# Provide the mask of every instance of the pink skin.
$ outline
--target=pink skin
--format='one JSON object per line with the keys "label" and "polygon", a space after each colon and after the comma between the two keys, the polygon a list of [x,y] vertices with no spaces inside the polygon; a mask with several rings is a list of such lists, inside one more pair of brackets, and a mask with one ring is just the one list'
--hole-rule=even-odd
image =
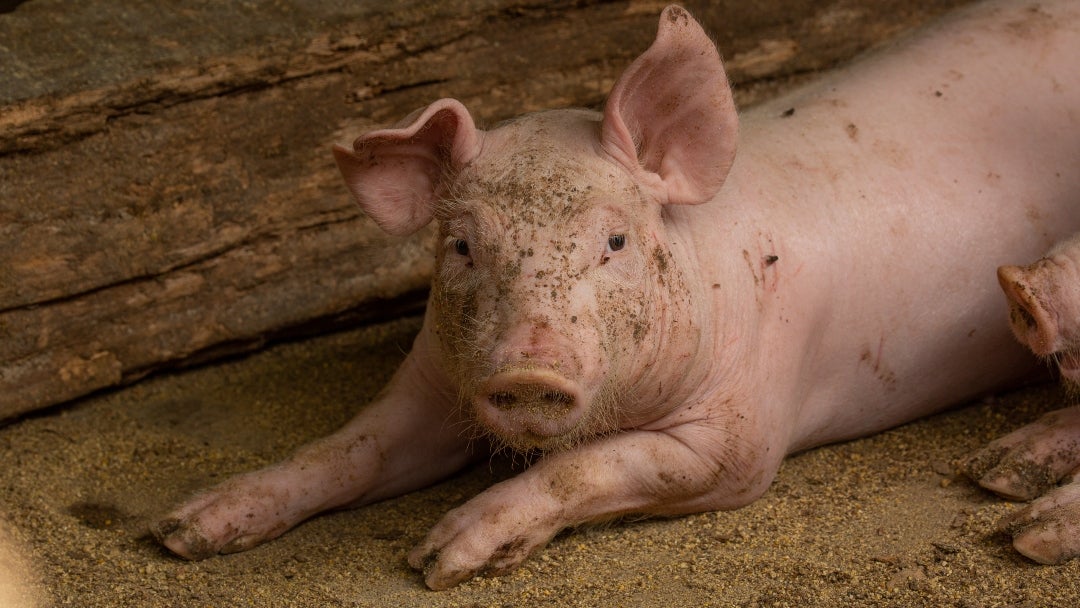
{"label": "pink skin", "polygon": [[[1014,535],[1014,545],[1022,554],[1040,563],[1057,564],[1080,554],[1080,407],[1075,406],[1048,413],[1038,420],[997,440],[970,456],[964,464],[965,471],[983,487],[1009,499],[1033,502],[1012,515],[1005,523],[1005,528]],[[1080,274],[1080,234],[1054,246],[1043,258],[1025,267],[1003,266],[998,269],[998,279],[1010,304],[1010,323],[1015,337],[1035,354],[1056,364],[1062,381],[1073,389],[1080,384]]]}
{"label": "pink skin", "polygon": [[1037,10],[1005,1],[973,7],[897,47],[737,118],[719,55],[703,31],[682,9],[668,8],[661,17],[657,40],[618,80],[602,113],[568,110],[534,114],[489,131],[478,130],[460,102],[442,99],[391,128],[367,134],[334,153],[351,191],[369,215],[390,234],[408,234],[436,219],[442,244],[425,325],[392,385],[346,427],[281,464],[227,482],[184,505],[157,525],[157,534],[170,549],[190,559],[249,548],[326,509],[368,503],[426,485],[487,454],[487,446],[543,453],[530,467],[448,513],[408,556],[432,589],[445,589],[471,577],[509,572],[566,527],[636,514],[668,516],[745,505],[764,493],[786,453],[878,431],[1016,382],[1036,369],[1036,361],[1011,339],[1001,319],[992,269],[1011,259],[1030,258],[1080,226],[1077,126],[1080,103],[1080,17],[1072,1],[1042,2]]}

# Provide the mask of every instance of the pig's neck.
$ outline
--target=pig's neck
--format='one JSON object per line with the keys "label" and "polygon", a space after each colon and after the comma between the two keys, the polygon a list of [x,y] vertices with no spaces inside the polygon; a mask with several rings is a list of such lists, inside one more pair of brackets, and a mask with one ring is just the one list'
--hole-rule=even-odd
{"label": "pig's neck", "polygon": [[673,250],[685,267],[699,269],[700,274],[692,283],[692,296],[703,335],[699,374],[683,393],[685,401],[707,400],[752,418],[753,431],[787,453],[893,426],[928,411],[916,411],[905,391],[918,379],[893,373],[884,331],[886,301],[875,302],[861,285],[868,280],[888,284],[888,277],[852,271],[861,264],[851,256],[878,257],[881,245],[866,230],[875,220],[859,217],[858,194],[845,191],[844,180],[826,174],[811,143],[799,142],[804,157],[777,164],[789,134],[774,133],[775,146],[767,133],[753,133],[756,146],[741,153],[720,195],[708,204],[671,211]]}
{"label": "pig's neck", "polygon": [[[777,197],[777,183],[756,181],[755,159],[740,155],[723,189],[715,200],[700,206],[671,208],[668,219],[673,254],[682,268],[692,268],[690,286],[696,322],[702,333],[692,373],[672,397],[684,403],[712,403],[721,416],[738,416],[740,420],[720,423],[732,428],[757,427],[746,431],[748,435],[767,437],[769,445],[786,449],[772,451],[780,457],[800,442],[799,410],[816,385],[813,368],[815,331],[825,307],[821,279],[805,261],[812,250],[822,244],[809,235],[820,234],[816,218],[793,205],[779,213],[771,200]],[[778,180],[785,192],[778,196],[796,202],[799,192],[796,185]],[[682,411],[676,410],[665,423],[681,422]]]}

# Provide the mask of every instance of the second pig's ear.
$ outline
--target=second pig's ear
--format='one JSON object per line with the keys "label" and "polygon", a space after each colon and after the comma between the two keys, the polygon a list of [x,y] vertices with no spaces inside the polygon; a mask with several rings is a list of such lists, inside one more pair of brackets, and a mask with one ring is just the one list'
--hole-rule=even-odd
{"label": "second pig's ear", "polygon": [[719,191],[734,161],[738,126],[738,120],[730,86],[715,46],[696,21],[682,8],[670,6],[663,11],[655,42],[625,70],[614,86],[605,105],[602,126],[602,143],[605,150],[633,173],[647,187],[658,194],[662,203],[695,204],[708,201]]}
{"label": "second pig's ear", "polygon": [[399,236],[411,234],[431,221],[435,205],[448,176],[471,161],[479,154],[481,134],[466,108],[455,99],[442,99],[406,118],[397,127],[373,131],[361,136],[354,142],[352,151],[340,145],[334,145],[333,153],[350,192],[367,214],[386,232]]}
{"label": "second pig's ear", "polygon": [[1055,312],[1040,299],[1040,294],[1047,290],[1037,288],[1045,283],[1038,280],[1038,274],[1032,272],[1031,267],[1022,267],[1007,265],[998,268],[997,273],[999,283],[1007,298],[1010,310],[1010,325],[1016,338],[1038,356],[1050,356],[1060,347],[1058,338],[1060,329]]}

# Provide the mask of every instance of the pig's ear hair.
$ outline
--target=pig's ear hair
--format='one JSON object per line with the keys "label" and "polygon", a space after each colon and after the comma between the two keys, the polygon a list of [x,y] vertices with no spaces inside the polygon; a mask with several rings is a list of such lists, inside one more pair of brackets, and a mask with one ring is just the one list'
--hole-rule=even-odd
{"label": "pig's ear hair", "polygon": [[734,160],[738,126],[738,121],[730,86],[716,47],[695,20],[684,9],[670,5],[662,13],[656,38],[652,45],[625,70],[612,89],[604,109],[602,127],[603,148],[660,195],[662,203],[695,204],[710,200],[721,187]]}
{"label": "pig's ear hair", "polygon": [[466,108],[455,99],[442,99],[412,114],[393,128],[372,131],[358,138],[350,150],[337,144],[333,149],[335,159],[351,193],[368,215],[386,232],[399,236],[411,234],[429,223],[433,217],[434,205],[446,185],[447,177],[474,159],[480,151],[480,134]]}

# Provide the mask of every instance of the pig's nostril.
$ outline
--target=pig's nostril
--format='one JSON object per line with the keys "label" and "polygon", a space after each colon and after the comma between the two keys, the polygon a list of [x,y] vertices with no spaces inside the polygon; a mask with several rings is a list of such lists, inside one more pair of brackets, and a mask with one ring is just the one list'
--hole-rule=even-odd
{"label": "pig's nostril", "polygon": [[491,394],[489,398],[491,403],[496,407],[505,409],[513,406],[517,401],[517,397],[514,393],[506,391],[499,391]]}
{"label": "pig's nostril", "polygon": [[488,398],[489,403],[499,409],[507,409],[531,406],[541,406],[547,408],[555,407],[560,409],[573,406],[575,402],[574,396],[567,392],[546,386],[526,385],[521,385],[508,390],[500,390],[489,393]]}

